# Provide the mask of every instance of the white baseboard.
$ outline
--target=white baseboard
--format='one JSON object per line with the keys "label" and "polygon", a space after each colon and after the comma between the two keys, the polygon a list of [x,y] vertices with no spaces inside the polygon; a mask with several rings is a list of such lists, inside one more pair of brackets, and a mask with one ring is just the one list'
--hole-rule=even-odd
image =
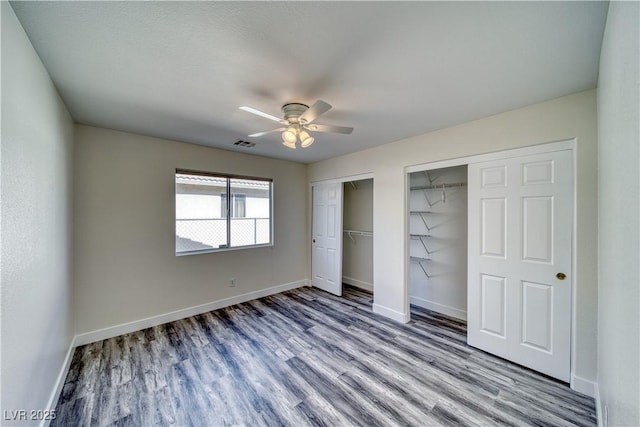
{"label": "white baseboard", "polygon": [[279,293],[304,286],[309,286],[309,280],[302,280],[280,285],[252,292],[183,309],[110,327],[76,335],[75,340],[75,345],[79,346],[125,334],[166,323],[182,319],[207,312],[271,295]]}
{"label": "white baseboard", "polygon": [[596,398],[597,384],[596,382],[579,377],[574,374],[571,374],[570,386],[573,390],[591,397]]}
{"label": "white baseboard", "polygon": [[[54,411],[61,393],[70,367],[76,346],[75,337],[71,339],[64,361],[62,365],[53,390],[51,394],[45,409],[50,411]],[[43,420],[40,425],[43,427],[49,426],[51,420]]]}
{"label": "white baseboard", "polygon": [[349,285],[371,292],[373,292],[373,284],[355,279],[350,277],[344,276],[342,278],[342,282]]}
{"label": "white baseboard", "polygon": [[600,395],[599,386],[597,382],[595,384],[595,397],[594,395],[596,407],[597,423],[597,427],[608,427],[608,419],[606,423],[604,417],[604,412]]}
{"label": "white baseboard", "polygon": [[410,304],[416,305],[445,315],[466,321],[467,319],[467,312],[456,308],[441,304],[430,301],[419,297],[410,296]]}
{"label": "white baseboard", "polygon": [[591,397],[595,399],[597,422],[598,427],[606,427],[605,416],[603,409],[600,395],[598,382],[589,380],[579,377],[572,373],[571,378],[570,386],[573,390]]}
{"label": "white baseboard", "polygon": [[396,311],[378,304],[374,303],[372,307],[374,313],[379,314],[383,316],[402,323],[408,323],[410,319],[410,313],[404,313]]}

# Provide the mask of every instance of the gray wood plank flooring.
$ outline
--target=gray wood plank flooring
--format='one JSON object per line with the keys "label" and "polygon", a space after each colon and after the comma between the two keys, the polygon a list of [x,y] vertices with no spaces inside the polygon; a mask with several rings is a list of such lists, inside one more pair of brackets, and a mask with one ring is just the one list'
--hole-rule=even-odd
{"label": "gray wood plank flooring", "polygon": [[403,325],[373,314],[371,294],[346,285],[343,298],[312,288],[301,288],[83,346],[77,348],[57,406],[57,417],[51,426],[346,426],[503,425],[526,426],[596,426],[594,399],[575,392],[564,384],[466,345],[465,323],[412,306],[412,322]]}

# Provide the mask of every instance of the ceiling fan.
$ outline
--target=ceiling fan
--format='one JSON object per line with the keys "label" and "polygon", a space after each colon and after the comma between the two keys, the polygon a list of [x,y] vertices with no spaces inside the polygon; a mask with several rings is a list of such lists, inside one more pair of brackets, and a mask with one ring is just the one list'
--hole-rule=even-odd
{"label": "ceiling fan", "polygon": [[309,131],[320,132],[329,132],[347,134],[351,134],[354,128],[338,126],[318,124],[314,123],[315,119],[329,110],[333,106],[319,99],[310,107],[304,104],[298,103],[288,103],[282,106],[284,118],[282,119],[263,112],[248,106],[241,106],[240,109],[280,123],[283,127],[247,135],[250,137],[257,137],[274,132],[282,132],[283,145],[292,149],[296,149],[296,143],[299,139],[302,149],[310,146],[315,141],[314,137],[310,135]]}

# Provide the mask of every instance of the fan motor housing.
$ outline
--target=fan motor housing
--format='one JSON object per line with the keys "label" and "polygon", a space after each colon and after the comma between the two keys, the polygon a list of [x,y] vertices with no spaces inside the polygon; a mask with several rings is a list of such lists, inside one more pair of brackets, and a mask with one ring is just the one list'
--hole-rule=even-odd
{"label": "fan motor housing", "polygon": [[283,105],[282,110],[284,114],[284,119],[290,123],[297,123],[300,116],[309,108],[307,105],[299,103],[290,103]]}

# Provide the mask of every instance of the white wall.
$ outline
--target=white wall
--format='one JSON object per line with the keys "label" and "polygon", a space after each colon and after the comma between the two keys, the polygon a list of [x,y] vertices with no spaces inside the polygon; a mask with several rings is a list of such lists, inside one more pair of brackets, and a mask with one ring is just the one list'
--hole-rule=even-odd
{"label": "white wall", "polygon": [[[414,237],[409,243],[409,251],[412,256],[430,258],[421,262],[430,277],[428,279],[419,264],[412,262],[409,267],[409,291],[410,303],[450,316],[466,320],[467,306],[467,186],[446,188],[444,202],[442,202],[442,189],[414,190],[409,193],[409,210],[430,210],[430,214],[423,214],[424,221],[415,213],[409,217],[409,233],[427,234],[431,237],[422,237],[423,242]],[[467,183],[467,166],[453,167],[428,171],[429,177],[423,171],[410,174],[410,186],[419,186],[463,183]]]}
{"label": "white wall", "polygon": [[640,2],[610,2],[601,54],[598,88],[598,112],[599,140],[598,144],[599,242],[598,359],[598,377],[602,414],[605,404],[608,409],[608,426],[640,426],[640,247],[639,201],[640,197],[640,94]]}
{"label": "white wall", "polygon": [[[308,279],[309,230],[307,219],[307,186],[306,165],[81,125],[77,125],[75,151],[75,268],[77,333],[82,334],[272,287]],[[176,168],[272,178],[274,197],[274,246],[186,256],[175,257],[174,216],[174,174]],[[236,287],[229,287],[230,278],[236,278]]]}
{"label": "white wall", "polygon": [[[46,409],[64,363],[73,335],[71,312],[72,287],[71,272],[71,241],[73,124],[68,112],[8,2],[4,1],[0,4],[2,49],[1,184],[1,310],[2,340],[1,351],[2,411],[19,410]],[[10,425],[17,422],[3,421]]]}
{"label": "white wall", "polygon": [[[572,138],[577,140],[577,177],[576,181],[577,201],[577,240],[575,286],[575,345],[573,375],[591,382],[596,379],[596,362],[597,248],[596,103],[595,90],[579,93],[418,136],[355,153],[312,164],[309,168],[309,180],[314,181],[372,173],[374,178],[374,311],[401,320],[408,319],[406,286],[408,278],[405,237],[408,233],[405,214],[405,166],[413,165]],[[586,388],[593,384],[586,382]]]}
{"label": "white wall", "polygon": [[[372,290],[373,284],[373,237],[365,236],[353,236],[353,241],[348,235],[343,234],[343,259],[342,270],[344,282],[368,290]],[[343,230],[373,231],[373,179],[354,181],[355,187],[348,183],[344,183]]]}

